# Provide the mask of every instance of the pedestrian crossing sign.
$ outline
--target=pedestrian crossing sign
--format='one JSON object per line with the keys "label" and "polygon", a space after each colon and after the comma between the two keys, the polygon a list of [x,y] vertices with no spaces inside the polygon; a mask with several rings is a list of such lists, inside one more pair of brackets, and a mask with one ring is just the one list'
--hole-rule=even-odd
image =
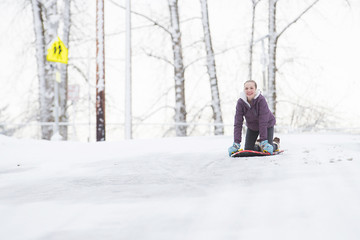
{"label": "pedestrian crossing sign", "polygon": [[47,61],[58,62],[66,64],[68,63],[68,50],[65,45],[60,39],[58,36],[58,40],[53,42],[51,45],[47,50],[47,55],[46,57]]}

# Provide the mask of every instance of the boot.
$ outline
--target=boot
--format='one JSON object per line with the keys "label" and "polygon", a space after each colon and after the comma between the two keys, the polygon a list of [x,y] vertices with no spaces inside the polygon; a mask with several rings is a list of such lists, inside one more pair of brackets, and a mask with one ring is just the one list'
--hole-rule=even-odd
{"label": "boot", "polygon": [[280,147],[280,138],[276,137],[273,139],[273,143],[275,147],[274,150],[275,151],[279,151]]}
{"label": "boot", "polygon": [[258,140],[256,140],[254,147],[254,151],[256,151],[261,152],[260,141]]}

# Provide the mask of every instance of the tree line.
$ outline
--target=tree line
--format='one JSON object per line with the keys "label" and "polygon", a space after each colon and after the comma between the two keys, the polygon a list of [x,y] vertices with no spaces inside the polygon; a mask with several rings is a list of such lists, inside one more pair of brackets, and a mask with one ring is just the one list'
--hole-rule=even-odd
{"label": "tree line", "polygon": [[[67,98],[68,84],[68,66],[46,61],[46,47],[57,37],[59,32],[63,33],[61,37],[65,45],[69,46],[71,25],[76,24],[72,20],[71,3],[77,0],[31,0],[34,26],[37,69],[37,73],[39,85],[39,122],[48,123],[54,122],[54,110],[55,102],[54,93],[55,71],[59,71],[61,76],[58,92],[59,98],[59,118],[61,122],[68,122],[69,118]],[[278,41],[283,34],[320,0],[313,0],[306,9],[300,10],[297,16],[282,29],[277,30],[277,22],[276,11],[279,0],[251,0],[252,14],[249,33],[243,34],[250,34],[248,72],[248,78],[252,80],[253,72],[253,48],[256,41],[264,41],[267,45],[267,74],[264,74],[265,94],[272,112],[276,115],[277,92],[276,88],[277,56]],[[187,115],[185,77],[186,68],[184,64],[182,38],[182,24],[179,12],[179,0],[168,0],[169,20],[169,26],[164,26],[142,13],[132,11],[133,15],[140,16],[153,23],[155,27],[161,28],[169,37],[172,47],[172,59],[167,61],[173,66],[174,93],[175,97],[174,110],[174,125],[176,136],[187,136]],[[211,107],[215,136],[224,134],[223,118],[216,66],[216,54],[213,48],[209,13],[207,0],[199,0],[201,12],[201,21],[203,29],[204,58],[206,64],[211,96]],[[254,39],[254,34],[256,27],[256,10],[259,4],[268,4],[268,32],[259,40]],[[96,105],[96,112],[101,112],[102,116],[97,115],[97,132],[104,135],[105,129],[105,115],[104,102]],[[41,128],[41,139],[51,139],[54,133],[51,126],[44,124]],[[59,133],[65,140],[68,136],[68,130],[66,126],[60,126]],[[112,0],[111,2],[124,9],[125,8]],[[99,36],[100,42],[105,38]],[[105,140],[105,136],[97,140]]]}

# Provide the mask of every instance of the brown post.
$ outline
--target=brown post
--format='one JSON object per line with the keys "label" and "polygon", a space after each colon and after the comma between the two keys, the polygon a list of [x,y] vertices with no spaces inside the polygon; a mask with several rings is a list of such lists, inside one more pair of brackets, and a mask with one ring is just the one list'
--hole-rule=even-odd
{"label": "brown post", "polygon": [[105,50],[104,43],[104,0],[97,0],[96,17],[96,137],[97,141],[105,141],[105,109],[105,53],[104,48]]}

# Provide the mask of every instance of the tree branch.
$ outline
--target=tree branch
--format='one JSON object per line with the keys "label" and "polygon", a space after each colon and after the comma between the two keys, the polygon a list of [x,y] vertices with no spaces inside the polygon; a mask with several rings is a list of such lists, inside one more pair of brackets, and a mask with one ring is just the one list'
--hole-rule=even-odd
{"label": "tree branch", "polygon": [[147,55],[154,58],[161,60],[171,65],[172,66],[174,66],[174,64],[164,57],[157,56],[152,54],[152,53],[147,52],[144,48],[142,48],[143,52]]}
{"label": "tree branch", "polygon": [[252,0],[253,7],[257,7],[255,6],[262,0]]}
{"label": "tree branch", "polygon": [[[132,13],[141,17],[142,17],[151,22],[156,26],[157,26],[162,29],[169,34],[171,34],[171,33],[168,28],[165,27],[149,17],[143,14],[133,11],[130,12]],[[127,8],[119,4],[112,0],[107,0],[110,2],[116,6],[117,6],[125,10]]]}
{"label": "tree branch", "polygon": [[139,119],[141,122],[148,118],[160,110],[166,108],[170,108],[174,110],[174,107],[167,106],[167,105],[160,107],[155,110],[152,110],[154,107],[159,105],[160,103],[160,102],[164,96],[168,95],[170,91],[174,89],[173,85],[172,87],[168,88],[163,94],[159,96],[157,100],[153,103],[151,107],[149,107],[147,113],[145,113],[142,117],[138,117],[138,121]]}
{"label": "tree branch", "polygon": [[292,25],[298,21],[301,17],[313,7],[316,3],[320,1],[321,0],[316,0],[308,7],[296,18],[285,27],[284,28],[277,36],[277,39]]}
{"label": "tree branch", "polygon": [[352,8],[351,7],[351,2],[350,4],[349,0],[343,0],[347,3],[348,7]]}
{"label": "tree branch", "polygon": [[[214,57],[215,56],[226,53],[227,52],[234,49],[241,47],[243,47],[243,43],[242,45],[235,45],[229,48],[222,50],[218,52],[214,53]],[[195,59],[188,64],[184,66],[184,69],[186,69],[193,64],[201,60],[203,60],[207,58],[207,56],[202,56],[200,57]],[[269,35],[265,36],[268,37],[268,36]]]}

